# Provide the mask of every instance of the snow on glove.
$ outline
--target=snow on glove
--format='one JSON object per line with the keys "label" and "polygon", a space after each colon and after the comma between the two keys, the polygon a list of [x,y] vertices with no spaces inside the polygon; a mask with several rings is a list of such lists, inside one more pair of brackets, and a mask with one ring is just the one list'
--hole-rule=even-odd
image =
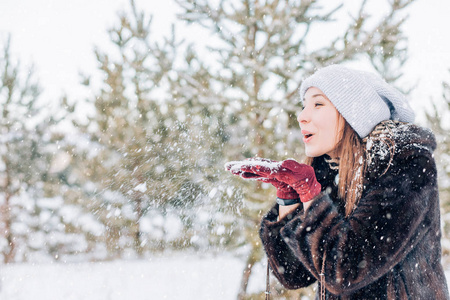
{"label": "snow on glove", "polygon": [[255,166],[269,168],[280,168],[281,162],[271,160],[264,158],[255,157],[253,158],[249,158],[243,161],[230,161],[225,164],[225,170],[229,171],[235,175],[238,175],[246,179],[260,179],[265,177],[251,172],[246,172],[242,169],[246,167]]}
{"label": "snow on glove", "polygon": [[310,166],[305,164],[301,164],[294,160],[290,159],[277,164],[270,164],[272,165],[262,164],[242,165],[239,171],[245,174],[250,173],[269,179],[274,179],[287,184],[295,190],[300,197],[301,202],[307,202],[311,200],[321,192],[321,186],[316,179],[314,169]]}
{"label": "snow on glove", "polygon": [[279,168],[281,164],[280,162],[274,161],[268,159],[255,157],[257,158],[250,158],[244,161],[232,161],[225,164],[225,169],[236,175],[240,176],[245,179],[254,179],[272,184],[277,190],[277,197],[286,200],[299,198],[298,194],[292,187],[285,183],[280,181],[275,178],[267,178],[263,176],[256,174],[252,172],[248,172],[242,171],[242,167],[255,166],[264,166],[268,168]]}

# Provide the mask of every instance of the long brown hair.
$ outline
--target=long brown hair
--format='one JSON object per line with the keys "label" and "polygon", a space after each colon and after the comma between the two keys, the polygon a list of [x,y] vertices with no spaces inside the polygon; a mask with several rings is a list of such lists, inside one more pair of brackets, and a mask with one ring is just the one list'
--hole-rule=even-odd
{"label": "long brown hair", "polygon": [[[340,138],[334,151],[339,159],[339,172],[338,195],[345,203],[345,210],[346,216],[349,216],[353,211],[360,200],[363,188],[365,172],[367,167],[367,162],[365,152],[365,145],[354,130],[342,116],[338,112],[338,122],[344,122],[344,124],[342,132],[338,132],[336,136]],[[305,163],[309,165],[313,164],[315,158],[311,157],[307,157]]]}

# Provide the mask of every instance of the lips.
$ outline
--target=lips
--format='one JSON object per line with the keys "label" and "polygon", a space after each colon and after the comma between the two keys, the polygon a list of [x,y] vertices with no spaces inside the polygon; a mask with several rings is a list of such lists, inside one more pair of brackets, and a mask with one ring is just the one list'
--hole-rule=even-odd
{"label": "lips", "polygon": [[310,135],[308,136],[304,136],[303,138],[303,142],[306,143],[310,142],[313,136],[314,135]]}
{"label": "lips", "polygon": [[303,135],[303,139],[304,143],[308,143],[312,138],[314,135],[314,134],[308,131],[302,130],[301,132]]}

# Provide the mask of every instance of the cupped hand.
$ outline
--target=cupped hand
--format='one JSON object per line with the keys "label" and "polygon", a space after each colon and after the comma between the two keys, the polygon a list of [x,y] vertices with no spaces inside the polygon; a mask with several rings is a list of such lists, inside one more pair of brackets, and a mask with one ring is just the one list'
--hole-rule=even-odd
{"label": "cupped hand", "polygon": [[235,165],[234,171],[247,175],[244,176],[252,176],[255,178],[263,177],[269,179],[275,179],[280,182],[286,183],[298,193],[302,202],[307,202],[311,200],[319,194],[321,190],[321,185],[317,182],[314,170],[311,166],[299,163],[291,158],[282,162],[253,161],[251,164],[247,164]]}
{"label": "cupped hand", "polygon": [[256,179],[256,180],[272,184],[277,190],[277,197],[283,199],[295,199],[300,198],[298,194],[294,189],[286,183],[279,180],[275,178],[268,178],[260,174],[255,173],[250,167],[265,168],[278,168],[282,164],[279,162],[264,158],[254,157],[256,158],[250,158],[243,161],[235,161],[229,162],[225,164],[225,169],[235,175],[237,175],[245,179]]}

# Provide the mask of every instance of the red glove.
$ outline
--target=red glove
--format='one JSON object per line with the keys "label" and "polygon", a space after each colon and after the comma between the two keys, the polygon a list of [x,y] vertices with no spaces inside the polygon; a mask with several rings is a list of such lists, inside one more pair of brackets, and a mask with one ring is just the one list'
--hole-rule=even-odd
{"label": "red glove", "polygon": [[272,179],[264,178],[260,178],[262,179],[257,179],[264,182],[270,183],[277,189],[276,196],[281,199],[287,200],[294,199],[298,199],[299,197],[298,193],[290,186],[289,185],[274,178]]}
{"label": "red glove", "polygon": [[230,162],[225,165],[226,170],[229,171],[235,175],[238,175],[245,179],[254,179],[272,184],[277,190],[276,197],[287,200],[300,198],[299,197],[298,193],[291,187],[286,183],[280,181],[275,178],[267,178],[252,172],[244,172],[241,170],[243,166],[247,166],[257,164],[264,164],[267,166],[272,165],[280,165],[279,162],[266,159],[262,158],[251,158],[244,161],[236,161]]}
{"label": "red glove", "polygon": [[319,194],[321,190],[321,186],[316,179],[314,169],[310,166],[296,162],[295,160],[286,160],[279,164],[274,164],[270,165],[262,163],[259,165],[255,163],[250,165],[242,165],[240,169],[241,173],[247,174],[248,173],[252,173],[256,176],[260,176],[269,179],[274,179],[287,184],[295,190],[300,197],[301,202],[307,202],[311,200]]}

